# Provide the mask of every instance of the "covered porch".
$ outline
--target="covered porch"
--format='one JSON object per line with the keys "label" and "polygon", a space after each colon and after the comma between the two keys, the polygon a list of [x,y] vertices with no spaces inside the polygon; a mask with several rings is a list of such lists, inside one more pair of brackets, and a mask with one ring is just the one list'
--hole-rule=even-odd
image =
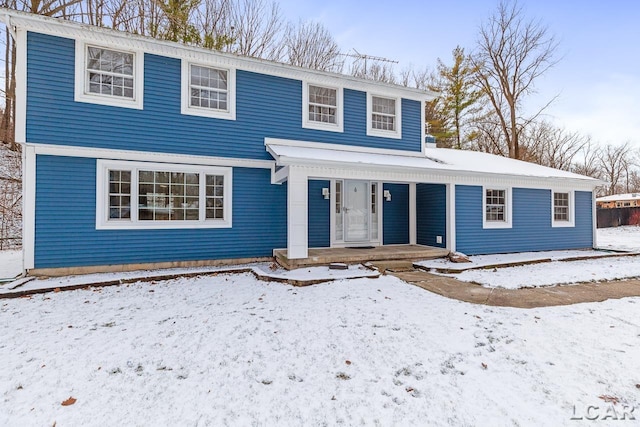
{"label": "covered porch", "polygon": [[455,249],[454,177],[449,173],[437,170],[437,161],[427,158],[423,152],[411,152],[296,141],[265,139],[266,148],[276,161],[271,183],[287,185],[287,248],[274,250],[274,255],[280,264],[288,268],[337,262],[352,262],[426,259],[445,256]]}
{"label": "covered porch", "polygon": [[438,258],[447,256],[449,253],[449,249],[413,244],[406,245],[389,245],[366,247],[321,248],[312,248],[308,249],[308,257],[304,258],[289,258],[286,249],[279,249],[274,251],[274,256],[279,264],[288,269],[293,269],[303,267],[322,265],[327,265],[333,263],[361,263],[371,261],[419,260]]}

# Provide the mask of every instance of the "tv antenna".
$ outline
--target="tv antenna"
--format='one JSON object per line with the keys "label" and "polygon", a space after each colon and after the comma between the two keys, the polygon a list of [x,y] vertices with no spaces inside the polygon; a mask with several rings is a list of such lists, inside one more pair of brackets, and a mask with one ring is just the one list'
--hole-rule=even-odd
{"label": "tv antenna", "polygon": [[367,61],[370,60],[378,62],[384,62],[397,64],[400,61],[393,60],[383,57],[374,56],[366,54],[362,54],[353,47],[353,53],[345,53],[339,54],[346,57],[356,58],[354,59],[358,60],[362,60],[364,63],[364,74],[367,75]]}

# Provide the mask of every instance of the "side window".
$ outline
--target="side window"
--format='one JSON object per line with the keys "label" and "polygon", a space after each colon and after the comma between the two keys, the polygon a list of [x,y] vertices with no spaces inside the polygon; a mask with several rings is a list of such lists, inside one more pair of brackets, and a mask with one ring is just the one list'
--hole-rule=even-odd
{"label": "side window", "polygon": [[483,187],[483,228],[511,228],[512,224],[512,192],[510,188],[503,188]]}
{"label": "side window", "polygon": [[552,191],[552,227],[573,227],[575,223],[574,196],[574,191]]}

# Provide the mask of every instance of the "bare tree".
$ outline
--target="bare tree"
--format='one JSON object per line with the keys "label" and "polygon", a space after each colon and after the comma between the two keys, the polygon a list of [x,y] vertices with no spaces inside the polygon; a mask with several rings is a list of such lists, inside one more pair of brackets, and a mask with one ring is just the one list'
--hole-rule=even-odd
{"label": "bare tree", "polygon": [[285,51],[285,62],[292,65],[325,71],[341,72],[343,64],[340,57],[340,50],[338,45],[327,29],[321,23],[307,22],[299,22],[297,26],[288,23],[283,40]]}
{"label": "bare tree", "polygon": [[15,151],[11,151],[5,147],[0,146],[0,250],[15,247],[20,245],[21,215],[22,201],[21,182],[21,154]]}
{"label": "bare tree", "polygon": [[495,13],[481,26],[477,48],[472,60],[477,70],[477,84],[487,95],[490,103],[499,121],[501,131],[508,144],[508,155],[512,158],[521,158],[520,145],[520,137],[527,126],[546,108],[547,104],[529,117],[522,117],[522,103],[525,97],[534,92],[534,82],[556,63],[554,56],[558,44],[545,27],[537,21],[526,20],[521,9],[515,1],[512,3],[501,1]]}
{"label": "bare tree", "polygon": [[393,69],[393,63],[372,59],[365,58],[363,59],[356,59],[351,65],[351,70],[350,74],[354,76],[379,82],[395,84],[398,82]]}
{"label": "bare tree", "polygon": [[474,120],[474,128],[476,135],[472,141],[468,148],[472,150],[508,157],[509,149],[508,145],[503,137],[501,122],[496,116],[495,114],[486,114],[486,115],[478,117]]}
{"label": "bare tree", "polygon": [[601,146],[594,144],[590,137],[589,137],[586,144],[582,148],[577,155],[578,159],[572,166],[571,171],[575,173],[600,179],[602,175],[602,171],[600,167]]}
{"label": "bare tree", "polygon": [[195,17],[195,24],[202,36],[202,46],[209,49],[218,50],[228,50],[228,47],[232,45],[234,41],[230,22],[231,4],[231,0],[203,0],[201,6],[196,10]]}
{"label": "bare tree", "polygon": [[558,169],[565,170],[571,170],[575,158],[584,148],[590,144],[590,137],[581,134],[577,132],[571,132],[556,126],[546,121],[541,121],[532,124],[525,133],[521,141],[521,152],[523,160]]}
{"label": "bare tree", "polygon": [[267,0],[238,0],[232,5],[230,21],[234,31],[232,35],[234,42],[228,49],[233,52],[242,55],[273,60],[281,60],[282,48],[280,41],[283,23],[278,3],[267,3]]}
{"label": "bare tree", "polygon": [[608,181],[609,186],[607,191],[610,196],[619,192],[624,192],[625,188],[622,184],[627,175],[632,162],[631,155],[631,151],[630,142],[619,145],[608,145],[602,148],[599,158],[600,164],[604,179]]}

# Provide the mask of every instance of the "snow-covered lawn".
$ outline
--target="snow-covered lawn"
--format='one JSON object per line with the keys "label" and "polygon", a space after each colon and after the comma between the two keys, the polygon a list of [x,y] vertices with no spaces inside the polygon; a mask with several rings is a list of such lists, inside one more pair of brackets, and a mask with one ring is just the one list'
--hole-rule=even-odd
{"label": "snow-covered lawn", "polygon": [[640,251],[640,226],[622,226],[620,227],[615,227],[599,229],[597,231],[597,235],[598,247],[605,249],[610,249],[626,251]]}
{"label": "snow-covered lawn", "polygon": [[555,261],[536,264],[490,269],[469,270],[459,273],[447,275],[459,280],[481,284],[482,286],[515,289],[526,287],[551,286],[561,284],[574,284],[583,282],[600,281],[640,277],[640,256],[626,256],[574,261]]}
{"label": "snow-covered lawn", "polygon": [[[611,257],[574,261],[559,261],[563,259],[580,256],[587,257],[603,256],[611,254],[601,251],[549,251],[512,254],[477,256],[470,258],[472,263],[455,264],[444,260],[433,260],[417,263],[428,268],[443,268],[460,269],[505,263],[515,263],[546,259],[554,261],[530,265],[470,270],[454,274],[445,274],[463,281],[478,283],[486,287],[496,287],[514,289],[526,287],[551,286],[561,284],[573,284],[582,282],[611,280],[640,277],[640,256],[620,257]],[[640,226],[625,226],[624,227],[597,229],[598,248],[611,250],[640,252]]]}
{"label": "snow-covered lawn", "polygon": [[[26,299],[4,300],[0,303],[0,426],[48,425],[374,425],[573,425],[572,417],[586,416],[589,405],[602,417],[613,409],[620,418],[625,405],[638,406],[640,399],[640,298],[630,298],[590,304],[527,310],[487,307],[442,298],[389,276],[373,279],[345,280],[303,288],[258,281],[248,274],[173,280],[39,295]],[[70,396],[78,400],[71,406],[61,406]],[[604,401],[616,398],[617,406]]]}

